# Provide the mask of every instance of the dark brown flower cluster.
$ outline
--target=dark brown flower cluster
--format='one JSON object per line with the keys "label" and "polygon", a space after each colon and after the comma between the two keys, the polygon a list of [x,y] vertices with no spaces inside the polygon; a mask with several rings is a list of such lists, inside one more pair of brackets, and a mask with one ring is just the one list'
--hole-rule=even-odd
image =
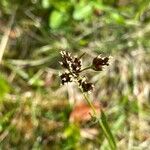
{"label": "dark brown flower cluster", "polygon": [[81,60],[80,59],[76,57],[72,57],[70,53],[65,51],[61,51],[62,61],[60,63],[62,66],[63,67],[70,71],[71,72],[75,75],[79,74],[81,70]]}
{"label": "dark brown flower cluster", "polygon": [[93,70],[98,71],[102,71],[103,67],[104,66],[108,66],[109,64],[108,60],[109,62],[109,58],[108,57],[104,57],[102,58],[99,54],[99,56],[93,59],[93,63],[92,66]]}
{"label": "dark brown flower cluster", "polygon": [[84,69],[81,69],[82,65],[81,61],[81,57],[77,58],[79,57],[70,56],[72,55],[70,53],[65,51],[61,51],[61,53],[62,61],[60,63],[62,67],[66,69],[66,72],[60,75],[61,81],[63,85],[66,83],[74,81],[77,81],[78,85],[81,87],[83,92],[87,92],[93,90],[93,86],[94,87],[92,83],[88,82],[87,81],[86,77],[81,76],[80,73],[85,70],[90,69],[92,69],[96,71],[102,71],[103,67],[103,66],[107,66],[109,65],[108,60],[109,62],[109,58],[107,57],[101,58],[103,57],[97,56],[99,57],[94,58],[91,66]]}

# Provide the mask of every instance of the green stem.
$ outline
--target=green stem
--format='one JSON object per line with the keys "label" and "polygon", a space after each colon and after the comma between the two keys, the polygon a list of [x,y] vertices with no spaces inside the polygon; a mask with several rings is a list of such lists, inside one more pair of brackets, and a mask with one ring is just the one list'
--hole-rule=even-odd
{"label": "green stem", "polygon": [[92,66],[89,66],[85,68],[81,70],[80,71],[80,72],[90,69]]}
{"label": "green stem", "polygon": [[86,54],[85,52],[80,56],[77,58],[80,59]]}
{"label": "green stem", "polygon": [[[110,128],[107,122],[107,120],[105,114],[102,110],[101,108],[101,116],[99,119],[99,115],[98,117],[96,110],[91,102],[91,101],[86,95],[83,91],[81,87],[79,85],[79,89],[80,89],[82,94],[83,94],[86,101],[91,108],[94,114],[94,115],[98,121],[100,126],[102,129],[104,134],[107,139],[108,142],[111,149],[112,150],[116,150],[117,148],[115,140],[112,133],[111,132]],[[83,71],[88,69],[92,67],[90,66],[88,67],[87,67],[81,70]],[[69,70],[72,75],[74,76],[70,70]],[[76,81],[78,85],[78,81],[76,79]]]}
{"label": "green stem", "polygon": [[[108,142],[110,146],[111,150],[116,150],[117,149],[116,144],[116,143],[109,127],[107,122],[105,114],[101,108],[101,118],[99,118],[93,105],[89,99],[86,95],[86,94],[82,92],[84,96],[85,99],[91,108],[94,114],[94,115],[98,121],[100,126],[102,129],[106,138],[107,138]],[[81,89],[80,89],[81,91],[83,90]]]}

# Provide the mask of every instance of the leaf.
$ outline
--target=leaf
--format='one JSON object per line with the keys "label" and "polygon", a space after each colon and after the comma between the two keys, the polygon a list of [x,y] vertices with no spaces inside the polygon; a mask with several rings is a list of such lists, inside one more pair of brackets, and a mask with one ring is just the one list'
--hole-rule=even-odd
{"label": "leaf", "polygon": [[49,25],[52,29],[56,29],[60,27],[64,21],[64,18],[62,13],[58,11],[54,10],[51,14],[49,18]]}
{"label": "leaf", "polygon": [[73,13],[73,18],[76,20],[81,20],[86,18],[90,16],[92,12],[92,5],[88,4],[90,5],[80,6],[76,7],[75,11]]}
{"label": "leaf", "polygon": [[115,131],[121,129],[119,128],[123,128],[123,124],[125,120],[125,116],[126,117],[123,113],[123,115],[120,115],[117,119],[113,127],[114,132]]}
{"label": "leaf", "polygon": [[5,94],[9,92],[10,88],[7,82],[4,78],[4,77],[0,75],[0,98],[4,96]]}
{"label": "leaf", "polygon": [[113,20],[118,23],[121,24],[125,24],[125,20],[124,20],[123,16],[122,16],[118,13],[114,12],[110,14],[110,15],[112,19]]}
{"label": "leaf", "polygon": [[37,72],[28,82],[30,85],[37,86],[39,87],[44,85],[44,81],[41,79],[40,78],[40,77],[42,73],[41,71]]}
{"label": "leaf", "polygon": [[80,129],[74,124],[69,124],[69,127],[68,125],[64,131],[63,136],[65,140],[63,142],[62,148],[63,147],[62,149],[67,150],[72,149],[76,149],[76,145],[77,146],[79,142],[81,137],[80,133]]}
{"label": "leaf", "polygon": [[42,0],[41,4],[43,8],[47,9],[48,8],[50,7],[50,1],[48,0]]}
{"label": "leaf", "polygon": [[111,131],[106,118],[105,114],[101,109],[101,119],[100,117],[99,122],[105,135],[107,138],[112,150],[116,150],[116,143],[112,133],[111,132]]}

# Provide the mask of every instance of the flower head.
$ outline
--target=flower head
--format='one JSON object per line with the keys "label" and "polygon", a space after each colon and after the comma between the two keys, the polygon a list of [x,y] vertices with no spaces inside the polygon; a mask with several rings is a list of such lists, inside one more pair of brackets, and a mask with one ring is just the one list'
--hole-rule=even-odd
{"label": "flower head", "polygon": [[95,57],[93,60],[92,65],[93,70],[98,71],[102,71],[103,67],[104,66],[108,66],[109,64],[108,60],[109,62],[109,58],[108,57],[104,57],[102,58],[101,56],[97,56],[99,57]]}
{"label": "flower head", "polygon": [[71,70],[72,68],[73,73],[78,74],[80,72],[81,68],[81,60],[77,58],[74,58],[74,59],[71,65]]}
{"label": "flower head", "polygon": [[83,69],[81,69],[82,65],[81,61],[81,57],[85,54],[83,54],[79,57],[71,56],[70,52],[62,51],[61,52],[62,61],[60,63],[64,69],[65,68],[68,71],[60,75],[61,81],[63,85],[66,83],[74,81],[76,81],[82,90],[84,92],[88,92],[94,89],[92,88],[94,87],[92,83],[88,82],[86,78],[81,75],[82,72],[88,69],[92,69],[96,71],[102,71],[103,67],[109,65],[108,60],[109,62],[109,58],[107,57],[103,57],[99,56],[94,58],[91,66],[87,67]]}
{"label": "flower head", "polygon": [[92,83],[86,81],[85,78],[83,78],[78,81],[80,87],[82,88],[83,92],[88,92],[93,90],[94,86]]}
{"label": "flower head", "polygon": [[69,69],[70,65],[71,66],[73,59],[70,53],[65,51],[61,51],[60,54],[61,52],[62,61],[60,63],[62,66],[63,67],[67,69]]}
{"label": "flower head", "polygon": [[70,73],[64,73],[60,75],[61,81],[63,86],[65,83],[71,82],[71,77]]}
{"label": "flower head", "polygon": [[63,67],[67,69],[72,73],[76,75],[80,72],[81,68],[81,62],[80,58],[75,57],[71,56],[71,54],[65,51],[61,51],[62,61],[60,63]]}

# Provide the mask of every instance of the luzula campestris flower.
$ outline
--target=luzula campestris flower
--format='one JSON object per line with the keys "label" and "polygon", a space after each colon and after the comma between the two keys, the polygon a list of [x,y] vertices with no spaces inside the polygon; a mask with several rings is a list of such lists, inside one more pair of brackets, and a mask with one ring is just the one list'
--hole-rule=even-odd
{"label": "luzula campestris flower", "polygon": [[65,51],[61,51],[61,55],[62,59],[60,63],[62,67],[66,69],[68,71],[60,75],[61,81],[63,85],[66,83],[74,81],[77,81],[79,86],[80,86],[83,92],[88,92],[94,89],[92,88],[94,87],[92,83],[88,82],[86,78],[81,75],[81,72],[88,69],[92,69],[96,71],[102,71],[102,67],[106,65],[107,66],[109,65],[108,60],[109,62],[109,58],[107,57],[103,57],[103,58],[99,56],[94,58],[92,62],[92,63],[91,67],[88,67],[84,69],[80,69],[82,68],[81,57],[78,58],[78,57],[71,56],[71,53]]}
{"label": "luzula campestris flower", "polygon": [[94,58],[92,64],[92,69],[96,71],[102,71],[103,67],[104,66],[108,66],[109,64],[108,60],[109,62],[109,58],[107,57],[101,57],[99,54],[99,56]]}

